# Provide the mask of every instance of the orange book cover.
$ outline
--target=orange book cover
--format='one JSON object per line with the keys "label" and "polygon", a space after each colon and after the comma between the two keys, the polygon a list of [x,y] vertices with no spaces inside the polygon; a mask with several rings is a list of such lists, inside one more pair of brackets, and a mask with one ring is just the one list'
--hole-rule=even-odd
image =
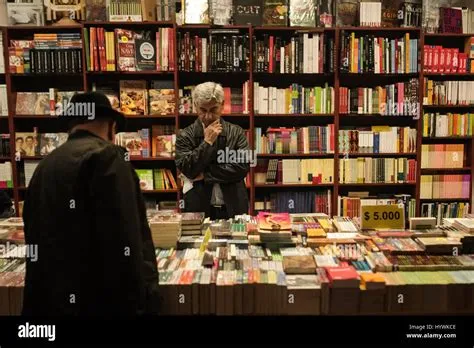
{"label": "orange book cover", "polygon": [[272,231],[285,230],[291,230],[291,221],[289,213],[277,213],[259,212],[257,219],[259,229]]}

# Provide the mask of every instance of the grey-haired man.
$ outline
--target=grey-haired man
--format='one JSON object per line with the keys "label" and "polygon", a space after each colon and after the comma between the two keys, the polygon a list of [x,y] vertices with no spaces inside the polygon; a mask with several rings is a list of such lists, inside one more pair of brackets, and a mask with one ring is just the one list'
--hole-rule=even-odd
{"label": "grey-haired man", "polygon": [[195,87],[192,94],[193,103],[199,118],[192,124],[181,131],[176,140],[176,164],[184,181],[184,211],[202,211],[212,219],[228,218],[236,215],[248,213],[248,195],[244,180],[250,168],[250,162],[236,154],[251,153],[245,132],[240,126],[232,124],[221,119],[224,102],[224,91],[221,85],[213,82],[205,82]]}

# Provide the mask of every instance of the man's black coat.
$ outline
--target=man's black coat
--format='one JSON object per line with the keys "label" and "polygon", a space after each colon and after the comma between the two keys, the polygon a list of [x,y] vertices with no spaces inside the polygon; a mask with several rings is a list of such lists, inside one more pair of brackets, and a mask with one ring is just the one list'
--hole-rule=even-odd
{"label": "man's black coat", "polygon": [[235,215],[248,213],[249,206],[247,190],[244,181],[250,167],[250,161],[244,162],[240,157],[240,162],[231,160],[224,163],[219,159],[223,157],[218,154],[223,153],[227,150],[234,150],[249,151],[249,145],[244,130],[239,126],[220,120],[223,130],[213,145],[209,145],[204,139],[204,127],[198,118],[194,123],[182,130],[176,140],[176,163],[178,170],[190,179],[196,178],[200,173],[204,173],[204,180],[193,182],[193,189],[184,195],[184,211],[205,212],[206,216],[210,216],[210,206],[213,183],[220,183],[228,215],[231,217]]}
{"label": "man's black coat", "polygon": [[155,254],[137,175],[125,157],[125,150],[86,131],[77,131],[69,136],[68,141],[41,161],[32,178],[25,197],[23,217],[25,226],[25,240],[27,244],[38,245],[38,256],[37,261],[27,259],[23,311],[23,315],[131,315],[156,313],[158,306],[158,275]]}

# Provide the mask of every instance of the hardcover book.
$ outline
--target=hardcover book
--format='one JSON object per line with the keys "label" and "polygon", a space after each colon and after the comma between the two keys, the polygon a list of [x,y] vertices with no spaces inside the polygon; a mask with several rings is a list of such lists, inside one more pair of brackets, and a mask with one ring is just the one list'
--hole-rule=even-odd
{"label": "hardcover book", "polygon": [[289,213],[275,213],[259,212],[257,219],[258,219],[258,229],[266,231],[291,231],[291,221]]}
{"label": "hardcover book", "polygon": [[117,51],[116,55],[117,59],[117,65],[118,71],[136,71],[135,44],[135,38],[136,34],[132,31],[123,29],[115,29],[116,43],[116,47]]}
{"label": "hardcover book", "polygon": [[120,101],[121,111],[126,115],[147,115],[147,100],[146,81],[142,80],[121,80],[120,83]]}
{"label": "hardcover book", "polygon": [[343,0],[337,1],[336,10],[336,16],[337,26],[357,26],[358,11],[359,1],[357,0]]}
{"label": "hardcover book", "polygon": [[208,0],[184,0],[184,24],[209,24],[209,9]]}
{"label": "hardcover book", "polygon": [[288,26],[288,0],[265,0],[264,6],[263,19],[263,26]]}
{"label": "hardcover book", "polygon": [[227,25],[231,24],[232,14],[232,0],[209,0],[210,11],[210,15],[213,25]]}
{"label": "hardcover book", "polygon": [[244,25],[261,26],[263,21],[263,0],[233,0],[233,12],[234,24],[239,25]]}
{"label": "hardcover book", "polygon": [[283,267],[286,274],[316,274],[316,264],[313,256],[308,255],[306,256],[283,256]]}
{"label": "hardcover book", "polygon": [[136,52],[135,52],[137,71],[151,70],[156,70],[156,41],[150,38],[148,31],[142,37],[135,40],[135,46]]}
{"label": "hardcover book", "polygon": [[153,170],[149,169],[137,169],[135,170],[139,179],[140,188],[143,190],[152,190],[154,189],[153,182]]}
{"label": "hardcover book", "polygon": [[107,21],[107,0],[86,0],[86,21]]}
{"label": "hardcover book", "polygon": [[290,22],[290,26],[312,27],[316,26],[316,14],[317,10],[315,0],[290,0],[289,16]]}
{"label": "hardcover book", "polygon": [[325,27],[331,27],[335,25],[336,0],[318,0],[317,11],[318,19],[317,17],[318,25],[318,26]]}

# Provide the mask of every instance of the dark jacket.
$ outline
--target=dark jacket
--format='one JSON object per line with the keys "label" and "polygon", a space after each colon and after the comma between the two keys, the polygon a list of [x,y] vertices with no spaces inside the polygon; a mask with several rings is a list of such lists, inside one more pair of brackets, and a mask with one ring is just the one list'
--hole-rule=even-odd
{"label": "dark jacket", "polygon": [[198,118],[194,123],[182,130],[176,140],[176,163],[177,169],[190,179],[196,178],[200,173],[204,173],[204,180],[193,182],[193,189],[184,194],[184,211],[198,211],[205,212],[206,216],[210,216],[210,206],[212,190],[214,182],[220,184],[228,215],[231,217],[235,215],[248,213],[249,208],[248,195],[244,180],[250,168],[250,163],[242,161],[228,161],[223,164],[218,151],[226,151],[226,147],[231,150],[250,150],[244,130],[238,126],[221,120],[223,130],[212,146],[204,141],[204,130],[201,122]]}
{"label": "dark jacket", "polygon": [[27,190],[24,205],[25,243],[39,246],[37,261],[27,259],[23,309],[23,315],[99,315],[114,316],[156,313],[158,306],[158,275],[155,254],[150,231],[146,218],[146,212],[137,176],[129,162],[125,161],[125,150],[86,131],[77,131],[69,136],[69,140],[42,160],[34,173]]}

